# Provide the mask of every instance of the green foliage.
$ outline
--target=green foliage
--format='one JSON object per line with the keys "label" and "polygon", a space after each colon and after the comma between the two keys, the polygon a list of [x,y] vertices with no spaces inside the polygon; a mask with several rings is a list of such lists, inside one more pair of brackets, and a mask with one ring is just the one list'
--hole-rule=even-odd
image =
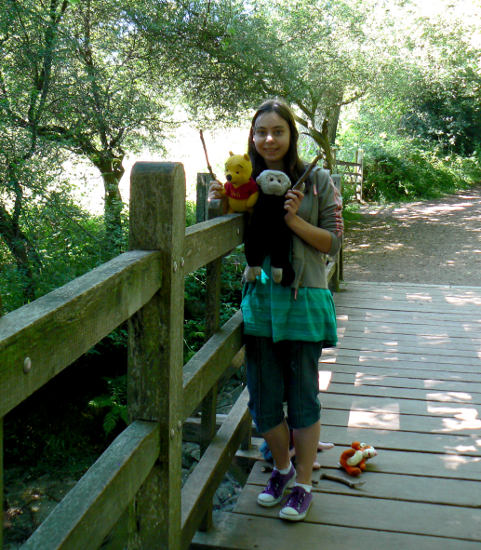
{"label": "green foliage", "polygon": [[375,145],[366,149],[365,154],[364,175],[365,173],[364,195],[367,200],[374,200],[384,202],[432,198],[464,188],[481,176],[481,171],[475,157],[465,159],[458,156],[442,156],[434,151],[427,150],[417,147],[414,142],[403,143],[401,138],[395,148],[392,143]]}
{"label": "green foliage", "polygon": [[196,205],[195,201],[186,200],[186,227],[188,227],[195,224],[196,222]]}
{"label": "green foliage", "polygon": [[[115,251],[105,249],[103,239],[103,220],[87,213],[73,203],[66,193],[54,192],[46,199],[32,200],[24,210],[23,222],[24,232],[36,250],[41,266],[33,276],[35,299],[65,284],[71,280],[91,270],[115,255]],[[0,286],[4,310],[6,312],[16,309],[26,303],[23,291],[25,280],[5,245],[0,245]],[[122,241],[125,248],[125,234]]]}
{"label": "green foliage", "polygon": [[122,375],[114,378],[103,378],[107,386],[108,393],[96,397],[89,401],[88,405],[95,411],[102,411],[105,415],[103,421],[103,428],[107,436],[120,426],[126,426],[128,422],[126,388],[127,378],[126,373]]}
{"label": "green foliage", "polygon": [[[185,280],[185,310],[184,333],[184,362],[188,361],[200,348],[206,342],[205,311],[206,289],[206,268],[203,267],[188,275]],[[221,284],[221,297],[220,324],[225,323],[240,307],[242,288],[241,281],[245,262],[241,246],[222,259]]]}
{"label": "green foliage", "polygon": [[440,90],[430,91],[425,95],[414,98],[412,109],[403,117],[402,124],[408,135],[425,139],[439,145],[445,154],[453,153],[465,156],[469,156],[475,153],[476,149],[481,150],[481,103],[475,101],[473,97],[463,95],[463,91],[453,88],[444,91]]}
{"label": "green foliage", "polygon": [[[339,144],[338,159],[354,161],[356,150],[361,147],[364,152],[364,172],[363,195],[364,200],[386,202],[438,197],[440,194],[453,192],[476,182],[481,178],[480,154],[476,152],[466,157],[452,152],[447,154],[443,147],[427,140],[408,137],[403,128],[403,121],[408,108],[406,103],[401,100],[388,97],[382,99],[372,97],[362,103],[359,109],[352,112],[350,119],[344,121],[339,134]],[[354,193],[352,186],[344,186],[344,197],[347,202],[352,201]]]}

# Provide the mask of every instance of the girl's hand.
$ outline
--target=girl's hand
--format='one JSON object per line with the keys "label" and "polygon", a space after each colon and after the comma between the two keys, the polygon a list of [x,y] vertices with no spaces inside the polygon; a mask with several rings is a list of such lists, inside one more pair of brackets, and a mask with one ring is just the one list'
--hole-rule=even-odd
{"label": "girl's hand", "polygon": [[297,190],[290,190],[286,193],[284,207],[287,212],[284,219],[288,225],[296,216],[304,195],[301,191]]}
{"label": "girl's hand", "polygon": [[225,196],[223,183],[221,183],[217,180],[213,180],[210,185],[209,188],[208,199],[209,201],[214,200],[221,199]]}

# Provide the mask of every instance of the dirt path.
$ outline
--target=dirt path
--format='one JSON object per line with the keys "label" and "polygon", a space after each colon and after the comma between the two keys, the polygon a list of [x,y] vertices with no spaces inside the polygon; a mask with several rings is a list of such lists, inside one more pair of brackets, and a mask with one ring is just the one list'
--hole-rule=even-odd
{"label": "dirt path", "polygon": [[359,219],[348,223],[345,236],[344,279],[356,281],[405,282],[437,284],[472,285],[481,286],[481,185],[439,199],[384,207],[365,205],[361,207]]}

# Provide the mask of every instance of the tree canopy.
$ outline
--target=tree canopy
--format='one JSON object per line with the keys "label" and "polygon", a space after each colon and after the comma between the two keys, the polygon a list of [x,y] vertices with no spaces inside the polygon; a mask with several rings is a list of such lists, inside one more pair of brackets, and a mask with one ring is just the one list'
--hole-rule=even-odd
{"label": "tree canopy", "polygon": [[480,151],[481,98],[481,0],[458,2],[444,0],[428,3],[418,0],[122,0],[4,0],[0,13],[0,240],[26,278],[25,299],[34,297],[33,280],[42,267],[42,257],[29,221],[37,201],[49,202],[60,178],[67,181],[70,174],[61,173],[63,161],[70,156],[85,158],[100,172],[104,183],[104,250],[115,255],[122,247],[122,199],[119,189],[125,155],[150,145],[161,149],[165,138],[180,122],[177,112],[188,112],[193,125],[233,124],[267,97],[279,96],[292,105],[303,131],[312,138],[315,148],[323,151],[327,166],[332,168],[332,150],[345,107],[356,104],[370,110],[377,126],[389,120],[389,130],[464,155],[475,155]]}

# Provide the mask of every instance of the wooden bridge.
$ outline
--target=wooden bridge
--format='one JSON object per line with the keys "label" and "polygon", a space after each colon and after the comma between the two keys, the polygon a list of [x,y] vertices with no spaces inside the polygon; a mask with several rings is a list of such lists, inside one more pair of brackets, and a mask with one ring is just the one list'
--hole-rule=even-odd
{"label": "wooden bridge", "polygon": [[352,548],[367,549],[395,548],[404,549],[480,549],[481,542],[481,288],[399,284],[346,282],[335,296],[339,326],[340,343],[336,349],[325,351],[321,360],[319,378],[323,408],[321,439],[336,443],[335,449],[318,454],[324,473],[339,475],[338,460],[340,453],[356,439],[376,446],[379,455],[368,462],[368,471],[362,475],[363,486],[357,490],[314,474],[314,501],[306,521],[295,526],[277,519],[278,509],[263,509],[254,502],[269,474],[261,472],[261,462],[256,463],[233,513],[225,513],[210,532],[196,534],[196,548],[265,549],[295,548],[299,550]]}
{"label": "wooden bridge", "polygon": [[[242,242],[243,218],[238,215],[203,222],[185,230],[185,181],[181,165],[141,163],[134,167],[131,180],[130,251],[0,320],[0,471],[1,475],[2,417],[65,368],[123,321],[129,320],[129,414],[131,422],[23,546],[25,550],[117,548],[178,550],[187,548],[264,549],[403,548],[479,549],[481,541],[481,327],[481,288],[346,282],[335,295],[339,324],[340,346],[323,354],[319,378],[323,407],[323,439],[335,442],[335,449],[320,454],[321,473],[343,475],[336,466],[340,452],[356,439],[375,445],[379,453],[362,476],[363,486],[357,490],[317,475],[313,507],[304,523],[287,525],[276,517],[276,511],[257,507],[254,497],[268,478],[256,461],[234,512],[212,516],[212,496],[237,453],[237,460],[252,460],[257,454],[244,392],[218,430],[215,409],[216,386],[237,367],[242,351],[240,314],[219,328],[219,273],[222,256]],[[208,325],[211,336],[202,349],[182,368],[183,276],[203,265],[208,265]],[[199,464],[181,487],[181,444],[196,421],[190,419],[194,410],[202,411],[199,429],[195,433],[203,453]],[[340,266],[336,261],[330,270],[334,287],[339,282]]]}

